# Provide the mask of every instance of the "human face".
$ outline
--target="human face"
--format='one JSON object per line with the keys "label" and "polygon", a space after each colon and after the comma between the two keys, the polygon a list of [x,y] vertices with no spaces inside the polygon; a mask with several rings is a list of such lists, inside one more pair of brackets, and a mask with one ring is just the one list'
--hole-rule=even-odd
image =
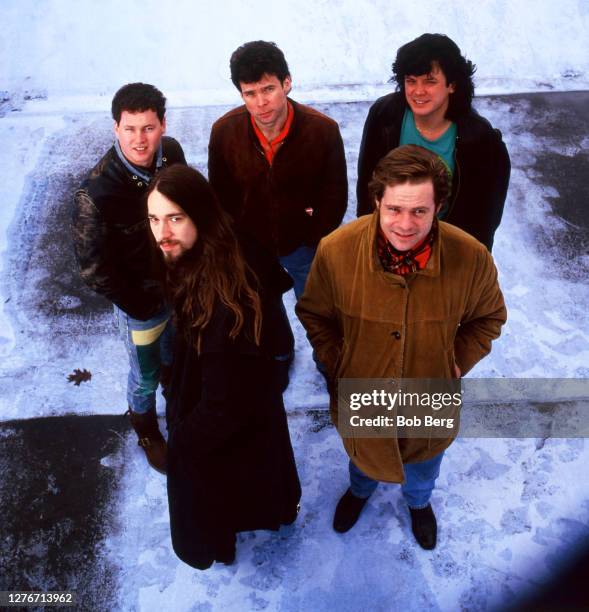
{"label": "human face", "polygon": [[161,123],[154,109],[135,113],[122,110],[120,122],[114,124],[114,130],[124,156],[132,163],[141,167],[149,167],[152,163],[162,137],[165,132],[165,118]]}
{"label": "human face", "polygon": [[404,80],[405,94],[406,100],[413,113],[418,119],[422,119],[439,121],[444,119],[446,111],[448,107],[450,94],[455,92],[455,83],[447,84],[445,75],[436,62],[433,62],[429,73],[420,75],[407,75]]}
{"label": "human face", "polygon": [[288,112],[287,96],[291,89],[291,77],[286,77],[282,83],[275,75],[264,74],[260,80],[254,83],[240,82],[241,94],[248,111],[253,117],[259,128],[264,132],[280,132],[286,120]]}
{"label": "human face", "polygon": [[191,218],[186,214],[182,208],[155,189],[148,195],[148,214],[151,230],[159,247],[162,251],[166,261],[171,263],[177,261],[181,255],[193,247],[197,239],[197,229]]}
{"label": "human face", "polygon": [[430,231],[437,211],[435,206],[433,184],[430,179],[416,184],[408,182],[386,187],[382,199],[376,203],[380,219],[380,227],[387,239],[396,250],[403,251],[408,251],[423,241]]}

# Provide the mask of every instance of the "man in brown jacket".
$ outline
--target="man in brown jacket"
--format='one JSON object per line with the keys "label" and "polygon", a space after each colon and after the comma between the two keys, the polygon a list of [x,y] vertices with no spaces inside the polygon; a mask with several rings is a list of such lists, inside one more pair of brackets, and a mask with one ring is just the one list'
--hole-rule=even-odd
{"label": "man in brown jacket", "polygon": [[276,254],[293,279],[296,298],[301,296],[318,241],[339,226],[347,207],[347,171],[343,144],[337,123],[321,113],[287,98],[291,88],[291,76],[283,53],[273,42],[253,41],[240,46],[233,54],[230,61],[231,77],[245,104],[229,112],[216,121],[212,129],[209,146],[209,179],[222,205],[234,218],[238,229],[252,235],[261,244]]}
{"label": "man in brown jacket", "polygon": [[[390,152],[377,165],[369,186],[377,208],[372,215],[363,217],[337,230],[321,241],[309,275],[305,291],[296,309],[311,342],[331,381],[343,378],[413,378],[450,379],[466,373],[489,352],[506,319],[506,312],[492,257],[481,243],[458,228],[434,219],[449,194],[447,171],[438,156],[416,145],[405,145]],[[342,438],[350,459],[350,486],[337,505],[333,529],[344,533],[354,525],[367,499],[380,481],[402,483],[402,492],[410,510],[413,532],[419,544],[428,550],[435,547],[437,535],[436,519],[429,502],[444,452],[453,439],[367,438]],[[337,396],[332,392],[330,406],[333,421],[337,424]]]}

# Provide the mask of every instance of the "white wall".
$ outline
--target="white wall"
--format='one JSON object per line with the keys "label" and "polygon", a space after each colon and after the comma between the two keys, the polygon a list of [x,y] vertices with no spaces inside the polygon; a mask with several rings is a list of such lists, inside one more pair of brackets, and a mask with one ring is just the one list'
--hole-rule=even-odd
{"label": "white wall", "polygon": [[[15,92],[45,90],[49,96],[111,95],[124,82],[142,80],[156,84],[166,93],[175,92],[189,98],[219,100],[234,95],[227,71],[230,53],[242,42],[259,38],[276,41],[286,54],[297,88],[308,89],[324,86],[385,83],[389,76],[391,62],[399,46],[426,31],[446,33],[458,43],[464,53],[478,65],[478,84],[496,91],[530,91],[547,83],[558,89],[585,88],[589,79],[589,4],[588,0],[540,0],[536,2],[517,0],[271,0],[95,0],[0,0],[0,90]],[[567,73],[577,77],[562,78]]]}

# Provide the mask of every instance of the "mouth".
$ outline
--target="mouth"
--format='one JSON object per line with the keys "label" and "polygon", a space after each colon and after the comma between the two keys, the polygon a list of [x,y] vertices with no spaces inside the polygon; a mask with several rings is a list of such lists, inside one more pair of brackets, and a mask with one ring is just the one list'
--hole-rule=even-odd
{"label": "mouth", "polygon": [[273,111],[267,111],[267,112],[259,114],[259,117],[262,119],[267,119],[272,115]]}
{"label": "mouth", "polygon": [[416,234],[414,233],[406,234],[402,234],[394,231],[393,234],[398,238],[402,240],[405,240],[414,238]]}
{"label": "mouth", "polygon": [[430,101],[428,100],[420,100],[412,99],[413,103],[418,106],[427,104]]}
{"label": "mouth", "polygon": [[143,147],[134,147],[134,150],[138,152],[138,153],[142,153],[148,150],[146,146]]}
{"label": "mouth", "polygon": [[176,247],[179,243],[178,241],[171,241],[165,240],[167,241],[162,241],[159,243],[159,247],[164,251],[169,251]]}

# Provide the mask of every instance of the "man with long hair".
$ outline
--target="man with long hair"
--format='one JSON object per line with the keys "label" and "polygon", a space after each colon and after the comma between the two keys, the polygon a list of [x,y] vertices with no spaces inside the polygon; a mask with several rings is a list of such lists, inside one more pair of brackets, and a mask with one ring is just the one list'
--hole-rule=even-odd
{"label": "man with long hair", "polygon": [[167,401],[168,443],[168,493],[173,548],[181,559],[196,568],[206,569],[215,561],[231,563],[235,556],[235,533],[245,530],[276,529],[295,520],[301,493],[282,398],[284,387],[283,362],[274,358],[292,350],[293,338],[281,303],[282,293],[293,286],[289,276],[274,258],[241,235],[239,242],[232,228],[230,217],[219,205],[211,186],[197,170],[178,164],[160,172],[150,186],[147,202],[150,226],[164,261],[165,288],[174,311],[178,334]]}
{"label": "man with long hair", "polygon": [[457,226],[474,236],[491,251],[495,232],[501,221],[510,177],[510,160],[500,132],[471,107],[474,92],[473,75],[476,67],[462,55],[457,45],[447,36],[440,34],[424,34],[399,48],[393,67],[393,78],[397,84],[397,91],[380,98],[370,108],[364,128],[358,160],[357,211],[358,216],[371,213],[374,209],[374,203],[370,195],[368,185],[375,167],[379,160],[395,147],[406,144],[416,144],[434,152],[444,161],[451,181],[451,196],[437,215],[440,219]]}
{"label": "man with long hair", "polygon": [[115,143],[91,171],[74,196],[73,231],[75,251],[82,279],[93,290],[112,302],[129,360],[127,391],[128,415],[149,463],[155,469],[163,473],[166,468],[166,444],[158,426],[155,395],[164,370],[171,363],[171,345],[173,333],[169,313],[157,275],[148,226],[145,222],[144,197],[150,182],[161,169],[173,163],[186,163],[182,149],[177,141],[164,135],[166,127],[165,112],[166,98],[152,84],[132,83],[119,88],[112,101]]}
{"label": "man with long hair", "polygon": [[[412,144],[392,150],[378,163],[369,186],[376,208],[372,215],[366,215],[337,230],[321,241],[302,297],[296,308],[310,341],[327,370],[333,391],[336,379],[458,379],[489,352],[507,317],[493,259],[483,245],[465,232],[435,218],[449,196],[447,169],[436,154]],[[413,533],[421,548],[434,549],[437,539],[437,523],[430,501],[445,450],[453,440],[452,436],[424,438],[366,437],[343,437],[349,460],[350,486],[337,504],[332,527],[341,534],[352,528],[379,481],[402,483],[402,494],[409,508]],[[332,392],[330,407],[334,424],[338,425],[337,395]]]}

